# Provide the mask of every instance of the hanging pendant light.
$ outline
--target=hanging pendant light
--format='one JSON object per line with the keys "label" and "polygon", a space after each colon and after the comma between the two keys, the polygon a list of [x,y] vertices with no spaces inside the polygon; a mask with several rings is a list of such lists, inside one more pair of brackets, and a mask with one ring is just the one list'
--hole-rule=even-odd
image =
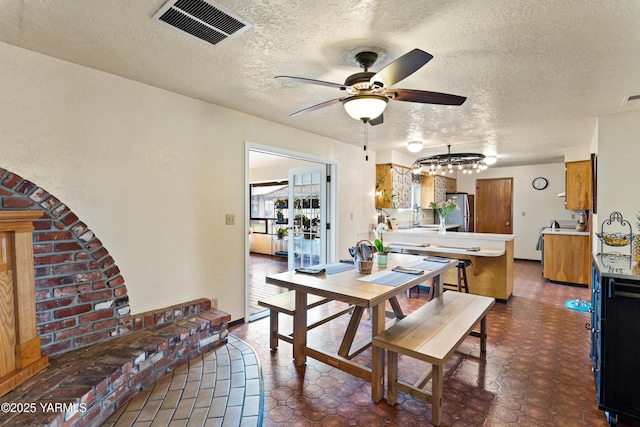
{"label": "hanging pendant light", "polygon": [[421,151],[423,147],[423,145],[421,141],[409,141],[407,145],[407,150],[412,153],[416,153]]}
{"label": "hanging pendant light", "polygon": [[487,164],[491,164],[495,163],[495,157],[493,157],[494,161],[491,163],[485,160],[485,155],[478,153],[451,153],[450,149],[451,145],[447,145],[448,153],[418,158],[413,164],[412,168],[418,168],[424,166],[428,167],[431,173],[435,173],[435,170],[444,170],[452,173],[454,168],[464,171],[474,169],[478,172],[487,169]]}

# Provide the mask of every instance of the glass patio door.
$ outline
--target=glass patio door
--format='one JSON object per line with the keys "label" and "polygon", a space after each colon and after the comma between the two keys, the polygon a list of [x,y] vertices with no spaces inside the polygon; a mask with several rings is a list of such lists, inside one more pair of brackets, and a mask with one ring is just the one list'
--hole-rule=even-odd
{"label": "glass patio door", "polygon": [[310,167],[289,169],[289,198],[288,202],[289,210],[288,266],[289,270],[300,267],[305,267],[327,263],[327,165],[320,165]]}

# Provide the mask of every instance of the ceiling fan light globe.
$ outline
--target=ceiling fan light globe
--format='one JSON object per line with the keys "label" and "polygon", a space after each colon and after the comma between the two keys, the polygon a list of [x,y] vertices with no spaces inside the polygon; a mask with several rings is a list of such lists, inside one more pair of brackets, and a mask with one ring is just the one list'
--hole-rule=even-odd
{"label": "ceiling fan light globe", "polygon": [[492,165],[496,163],[497,161],[497,160],[496,156],[488,156],[484,158],[484,163],[487,165]]}
{"label": "ceiling fan light globe", "polygon": [[421,141],[409,141],[407,145],[407,150],[412,153],[416,153],[421,151],[423,147],[423,145]]}
{"label": "ceiling fan light globe", "polygon": [[375,95],[359,95],[348,98],[343,101],[343,105],[346,111],[352,118],[366,122],[380,116],[385,110],[388,101],[387,97]]}

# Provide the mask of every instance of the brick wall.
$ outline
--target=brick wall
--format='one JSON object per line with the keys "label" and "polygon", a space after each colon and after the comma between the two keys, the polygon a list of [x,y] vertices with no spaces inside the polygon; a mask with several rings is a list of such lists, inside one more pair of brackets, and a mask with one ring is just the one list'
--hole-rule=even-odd
{"label": "brick wall", "polygon": [[[125,282],[114,260],[98,238],[82,220],[57,198],[35,184],[7,170],[0,168],[0,210],[42,210],[45,214],[35,223],[34,240],[34,253],[37,329],[41,339],[43,355],[53,355],[106,340],[112,337],[129,333],[134,329]],[[170,308],[170,313],[136,316],[136,330],[147,328],[166,321],[168,316],[192,315],[210,307],[201,301]]]}

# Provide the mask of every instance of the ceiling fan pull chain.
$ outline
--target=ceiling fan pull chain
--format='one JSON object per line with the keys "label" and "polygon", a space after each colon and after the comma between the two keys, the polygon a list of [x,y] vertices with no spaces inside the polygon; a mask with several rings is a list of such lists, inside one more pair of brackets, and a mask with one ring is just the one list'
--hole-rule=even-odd
{"label": "ceiling fan pull chain", "polygon": [[368,161],[368,127],[366,122],[363,122],[364,128],[364,146],[365,156],[365,160]]}

